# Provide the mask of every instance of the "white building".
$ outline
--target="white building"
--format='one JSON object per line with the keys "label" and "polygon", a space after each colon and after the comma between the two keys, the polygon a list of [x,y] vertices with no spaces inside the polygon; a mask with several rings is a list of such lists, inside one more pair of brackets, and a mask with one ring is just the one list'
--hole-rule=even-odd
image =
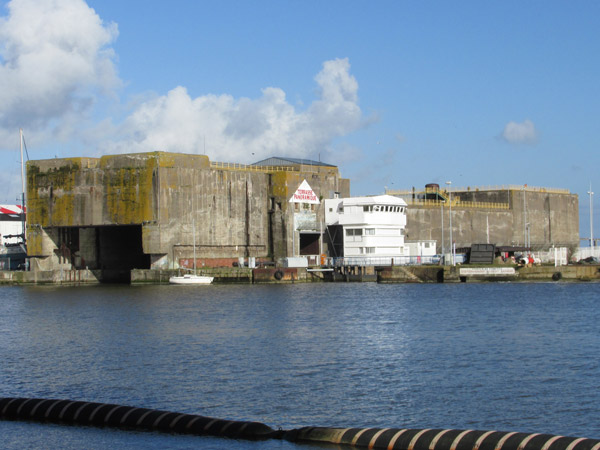
{"label": "white building", "polygon": [[405,243],[411,257],[409,262],[412,264],[430,264],[439,262],[439,258],[437,254],[437,240],[410,241],[406,240]]}
{"label": "white building", "polygon": [[20,242],[22,241],[16,237],[8,238],[5,236],[11,236],[21,235],[23,232],[23,220],[24,220],[22,207],[19,205],[0,205],[0,245],[5,244],[12,244]]}
{"label": "white building", "polygon": [[381,196],[341,198],[325,200],[325,218],[331,247],[329,256],[338,257],[343,256],[345,261],[350,264],[402,264],[407,262],[409,254],[404,241],[404,232],[406,225],[406,203],[402,198],[386,195]]}

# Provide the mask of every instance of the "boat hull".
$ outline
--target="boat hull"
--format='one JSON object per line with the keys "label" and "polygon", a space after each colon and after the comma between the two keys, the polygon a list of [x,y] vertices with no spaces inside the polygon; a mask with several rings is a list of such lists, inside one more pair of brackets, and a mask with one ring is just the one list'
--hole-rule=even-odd
{"label": "boat hull", "polygon": [[169,278],[169,283],[172,284],[188,285],[207,284],[211,284],[215,278],[210,276],[192,275],[184,275],[182,276],[174,276]]}

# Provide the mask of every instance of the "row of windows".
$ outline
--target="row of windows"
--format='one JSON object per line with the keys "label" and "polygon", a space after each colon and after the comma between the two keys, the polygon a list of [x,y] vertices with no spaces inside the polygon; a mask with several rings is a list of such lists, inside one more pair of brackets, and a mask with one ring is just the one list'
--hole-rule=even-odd
{"label": "row of windows", "polygon": [[346,230],[346,237],[362,237],[363,235],[370,236],[374,235],[389,236],[397,236],[403,234],[403,229],[399,228],[380,229],[376,230],[375,228],[364,228],[366,229],[358,228],[354,229],[350,228]]}
{"label": "row of windows", "polygon": [[399,206],[379,205],[366,205],[364,206],[363,207],[363,212],[396,212],[403,213],[404,211],[404,207]]}
{"label": "row of windows", "polygon": [[[350,256],[354,254],[376,254],[376,247],[360,247],[355,249],[347,249],[347,256]],[[380,248],[380,254],[404,254],[404,247],[387,247],[385,248]]]}

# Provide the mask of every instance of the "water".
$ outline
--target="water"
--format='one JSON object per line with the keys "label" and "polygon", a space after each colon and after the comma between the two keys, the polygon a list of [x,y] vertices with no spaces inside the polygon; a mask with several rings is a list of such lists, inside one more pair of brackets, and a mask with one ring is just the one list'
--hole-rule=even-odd
{"label": "water", "polygon": [[[286,429],[304,426],[450,428],[537,432],[600,438],[600,329],[600,284],[541,283],[537,284],[471,284],[391,285],[341,283],[256,286],[248,285],[187,287],[183,286],[0,287],[0,396],[57,398],[112,403],[176,411],[237,420],[254,420]],[[280,441],[252,442],[48,424],[0,421],[3,448],[187,448],[298,449],[307,447]]]}

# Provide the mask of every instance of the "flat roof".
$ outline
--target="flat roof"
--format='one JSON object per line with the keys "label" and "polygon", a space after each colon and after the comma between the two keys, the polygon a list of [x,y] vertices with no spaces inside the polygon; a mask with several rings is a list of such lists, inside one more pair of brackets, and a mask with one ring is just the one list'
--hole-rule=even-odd
{"label": "flat roof", "polygon": [[348,206],[357,205],[386,205],[403,206],[407,206],[407,204],[402,198],[388,195],[380,195],[376,196],[352,197],[342,199],[343,204]]}

